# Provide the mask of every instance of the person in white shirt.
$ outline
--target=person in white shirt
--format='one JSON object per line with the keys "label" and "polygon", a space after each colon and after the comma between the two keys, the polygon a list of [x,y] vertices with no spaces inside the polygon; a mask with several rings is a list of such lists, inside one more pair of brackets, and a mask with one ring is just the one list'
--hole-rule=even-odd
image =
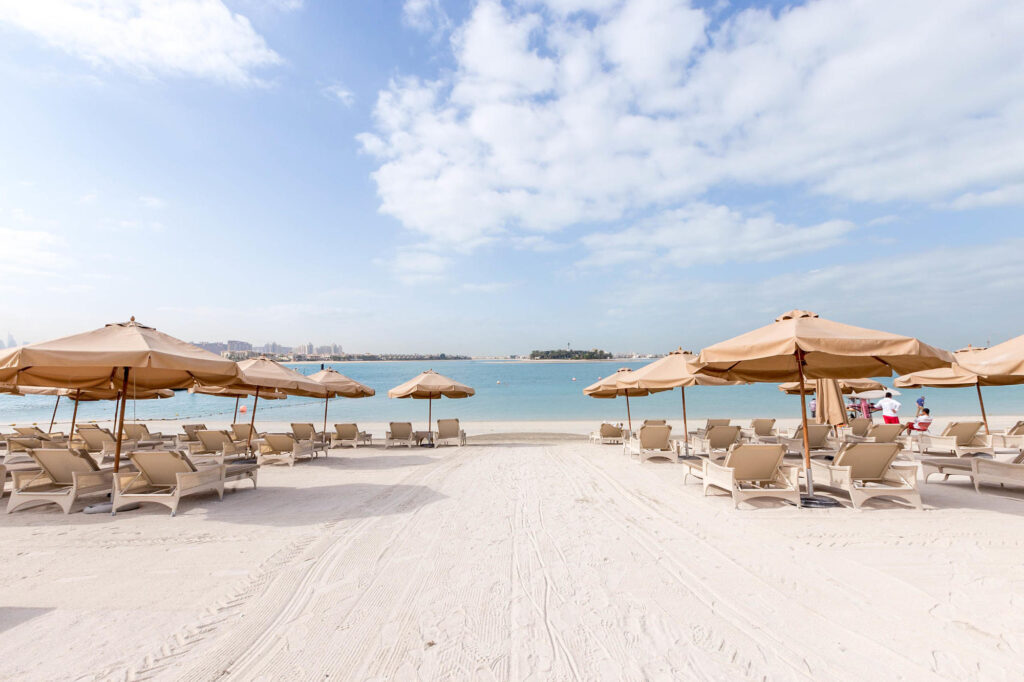
{"label": "person in white shirt", "polygon": [[932,419],[929,408],[922,408],[921,413],[917,416],[915,420],[908,422],[907,429],[911,434],[923,432],[928,430],[933,420]]}
{"label": "person in white shirt", "polygon": [[881,409],[884,423],[891,424],[899,424],[898,414],[901,404],[892,398],[892,394],[888,391],[883,398],[876,405],[877,408]]}

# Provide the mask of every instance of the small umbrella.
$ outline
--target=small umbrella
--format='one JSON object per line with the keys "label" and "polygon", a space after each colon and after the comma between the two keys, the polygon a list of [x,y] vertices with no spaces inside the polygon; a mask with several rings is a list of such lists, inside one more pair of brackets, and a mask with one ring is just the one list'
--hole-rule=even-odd
{"label": "small umbrella", "polygon": [[226,386],[204,382],[199,382],[201,386],[222,388],[231,387],[240,390],[252,391],[254,402],[247,444],[247,449],[251,448],[251,440],[254,427],[257,406],[262,391],[270,391],[292,396],[323,398],[332,394],[323,385],[311,380],[307,376],[286,367],[277,362],[265,357],[246,359],[238,363],[239,375],[235,382]]}
{"label": "small umbrella", "polygon": [[806,396],[803,386],[807,378],[853,379],[884,376],[949,366],[953,360],[952,354],[924,343],[915,338],[843,324],[822,318],[810,311],[794,310],[780,316],[771,324],[703,349],[699,356],[700,372],[723,378],[763,382],[798,381],[800,387],[807,494],[802,501],[809,506],[834,506],[835,501],[814,496],[807,431]]}
{"label": "small umbrella", "polygon": [[432,431],[430,427],[432,420],[432,400],[446,397],[455,399],[466,398],[475,395],[474,389],[437,373],[432,369],[423,372],[412,379],[389,390],[388,397],[398,399],[411,398],[428,400],[428,429],[432,443]]}
{"label": "small umbrella", "polygon": [[27,386],[71,388],[121,388],[120,425],[117,429],[114,468],[116,473],[120,460],[125,406],[129,390],[167,389],[185,389],[198,381],[228,385],[237,381],[239,370],[236,363],[141,324],[132,317],[129,322],[113,324],[91,331],[48,341],[0,351],[0,383]]}
{"label": "small umbrella", "polygon": [[688,426],[686,406],[686,387],[699,386],[718,386],[737,385],[747,383],[740,381],[732,381],[697,373],[696,368],[696,356],[680,347],[659,359],[632,372],[632,380],[638,388],[646,388],[650,390],[670,390],[678,386],[681,391],[682,411],[684,426],[684,443],[688,440]]}
{"label": "small umbrella", "polygon": [[[876,390],[886,390],[885,386],[879,382],[869,379],[843,379],[837,381],[842,394],[847,395],[855,393],[859,391]],[[799,382],[786,382],[779,385],[779,390],[790,395],[800,395],[800,389]],[[812,381],[804,381],[804,390],[805,394],[811,394],[816,392],[816,383]]]}
{"label": "small umbrella", "polygon": [[[252,390],[241,387],[211,387],[196,385],[188,389],[189,393],[193,394],[210,395],[224,397],[234,397],[236,400],[232,423],[236,422],[240,399],[247,399],[255,394],[255,390]],[[284,394],[269,390],[265,390],[260,396],[264,399],[269,400],[285,399],[288,397]]]}
{"label": "small umbrella", "polygon": [[325,397],[324,418],[323,430],[326,438],[327,428],[327,417],[328,405],[330,397],[360,398],[375,396],[375,390],[356,381],[338,372],[332,368],[327,368],[308,376],[308,378],[319,383],[332,392],[332,395]]}
{"label": "small umbrella", "polygon": [[583,394],[595,398],[607,399],[626,396],[627,417],[630,431],[632,431],[631,420],[631,414],[629,402],[630,397],[644,396],[671,389],[667,388],[653,389],[637,386],[634,371],[628,368],[621,368],[614,373],[583,389]]}

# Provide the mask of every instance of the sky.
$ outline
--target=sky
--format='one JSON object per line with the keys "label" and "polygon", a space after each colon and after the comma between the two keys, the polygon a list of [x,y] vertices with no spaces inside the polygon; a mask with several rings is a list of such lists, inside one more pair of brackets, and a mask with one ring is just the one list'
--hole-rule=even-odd
{"label": "sky", "polygon": [[996,343],[1024,332],[1024,3],[986,0],[817,0],[804,3],[648,0],[0,0],[0,338],[39,341],[134,317],[182,339],[343,345],[348,352],[519,353],[566,346],[648,353],[701,347],[762,325],[791,308],[809,309],[839,321],[912,335],[946,348]]}

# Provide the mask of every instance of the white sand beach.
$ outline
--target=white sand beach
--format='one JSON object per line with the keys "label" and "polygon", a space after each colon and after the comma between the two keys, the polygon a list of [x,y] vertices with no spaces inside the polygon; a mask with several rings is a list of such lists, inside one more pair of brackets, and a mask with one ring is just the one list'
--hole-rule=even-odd
{"label": "white sand beach", "polygon": [[54,505],[0,516],[1,547],[0,659],[4,678],[67,679],[619,680],[696,679],[1020,679],[1024,674],[1024,564],[1024,493],[992,488],[980,496],[964,480],[923,485],[924,512],[880,500],[864,509],[802,510],[771,501],[735,510],[727,496],[703,497],[700,484],[683,482],[683,467],[665,462],[636,463],[615,446],[597,446],[577,438],[535,435],[542,426],[523,422],[511,434],[475,439],[465,448],[336,450],[309,463],[262,467],[258,489],[239,483],[219,502],[214,494],[187,498],[174,519],[158,505],[111,515],[61,514]]}

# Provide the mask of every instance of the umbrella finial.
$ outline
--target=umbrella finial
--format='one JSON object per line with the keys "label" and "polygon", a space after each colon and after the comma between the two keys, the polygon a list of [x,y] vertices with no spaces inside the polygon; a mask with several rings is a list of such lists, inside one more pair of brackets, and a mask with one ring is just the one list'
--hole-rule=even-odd
{"label": "umbrella finial", "polygon": [[795,309],[778,316],[775,320],[775,322],[779,322],[790,319],[807,318],[817,318],[820,316],[816,313],[811,311]]}

